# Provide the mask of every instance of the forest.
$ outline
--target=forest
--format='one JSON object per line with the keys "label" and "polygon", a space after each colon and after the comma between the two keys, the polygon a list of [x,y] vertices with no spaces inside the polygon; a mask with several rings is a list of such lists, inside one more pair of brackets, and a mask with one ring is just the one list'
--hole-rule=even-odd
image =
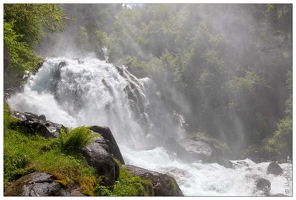
{"label": "forest", "polygon": [[247,157],[256,155],[270,159],[282,159],[292,155],[292,4],[144,4],[128,7],[121,4],[4,4],[4,59],[9,65],[4,67],[4,92],[8,93],[23,83],[22,77],[29,72],[35,72],[46,56],[65,56],[82,58],[91,55],[119,66],[124,64],[132,74],[139,78],[148,77],[156,82],[167,106],[174,109],[185,117],[188,134],[204,133],[228,145],[233,153],[233,157]]}

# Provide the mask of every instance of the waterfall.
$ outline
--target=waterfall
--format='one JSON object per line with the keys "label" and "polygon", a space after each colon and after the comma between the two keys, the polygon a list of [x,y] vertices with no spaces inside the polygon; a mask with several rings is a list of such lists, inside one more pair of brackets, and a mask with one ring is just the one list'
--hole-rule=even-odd
{"label": "waterfall", "polygon": [[[167,108],[161,98],[161,94],[157,89],[156,84],[149,78],[138,79],[129,72],[125,66],[118,67],[97,59],[70,59],[62,57],[60,58],[46,58],[45,62],[35,75],[30,76],[22,91],[11,96],[7,101],[12,109],[23,112],[31,112],[39,115],[44,114],[48,120],[70,127],[85,126],[91,125],[108,126],[111,130],[120,148],[126,163],[163,173],[167,173],[175,178],[184,194],[188,196],[260,196],[255,190],[255,181],[259,176],[271,180],[271,194],[282,193],[292,194],[291,184],[287,186],[287,179],[283,176],[276,177],[265,174],[268,163],[256,164],[250,160],[245,160],[249,167],[241,166],[232,169],[228,169],[215,163],[205,164],[198,162],[187,163],[166,148],[171,138],[177,141],[187,135],[183,127],[185,122],[182,116]],[[281,164],[285,176],[292,175],[288,164]]]}
{"label": "waterfall", "polygon": [[174,118],[162,105],[159,93],[151,80],[147,78],[140,80],[127,71],[126,67],[117,67],[104,61],[93,59],[85,60],[61,58],[47,58],[43,65],[35,75],[30,77],[27,84],[24,87],[24,91],[11,97],[8,102],[14,110],[30,112],[46,115],[47,119],[71,127],[75,127],[83,125],[93,125],[108,126],[112,131],[119,144],[141,148],[151,148],[157,141],[161,141],[166,137],[170,137],[181,138],[184,133],[180,123],[175,123]]}

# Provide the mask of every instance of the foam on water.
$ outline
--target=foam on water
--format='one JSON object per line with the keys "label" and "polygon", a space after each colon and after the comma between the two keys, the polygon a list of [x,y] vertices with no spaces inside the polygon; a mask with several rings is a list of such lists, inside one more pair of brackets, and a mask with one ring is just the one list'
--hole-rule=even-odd
{"label": "foam on water", "polygon": [[263,196],[262,192],[256,190],[255,181],[259,178],[265,178],[271,182],[271,189],[270,194],[272,195],[280,193],[292,196],[292,182],[288,182],[287,176],[292,177],[292,165],[287,163],[279,165],[285,170],[282,176],[267,175],[266,173],[269,163],[263,163],[257,164],[248,159],[244,160],[233,160],[232,163],[245,163],[243,164],[237,164],[235,168],[226,168],[216,163],[206,164],[200,162],[186,163],[170,154],[163,148],[155,148],[155,149],[135,151],[125,146],[119,146],[124,156],[124,160],[129,164],[138,166],[147,169],[168,174],[174,177],[178,183],[185,196]]}

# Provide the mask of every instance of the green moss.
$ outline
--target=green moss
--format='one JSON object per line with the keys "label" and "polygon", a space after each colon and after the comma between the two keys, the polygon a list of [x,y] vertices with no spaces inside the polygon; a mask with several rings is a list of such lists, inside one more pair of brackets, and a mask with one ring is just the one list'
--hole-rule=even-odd
{"label": "green moss", "polygon": [[168,184],[171,189],[170,191],[173,193],[170,195],[174,195],[175,191],[176,193],[177,187],[173,179],[173,178],[167,176],[167,179],[165,180]]}
{"label": "green moss", "polygon": [[65,154],[58,150],[52,150],[35,159],[30,163],[31,167],[35,169],[35,171],[45,172],[53,175],[56,177],[56,181],[61,183],[62,185],[67,186],[69,179],[76,181],[79,185],[81,189],[80,192],[86,195],[90,195],[90,196],[94,195],[94,185],[95,181],[96,173],[93,167],[89,166],[82,155],[72,156]]}
{"label": "green moss", "polygon": [[96,193],[94,193],[98,196],[152,196],[154,195],[153,190],[153,188],[151,180],[147,180],[143,179],[138,176],[135,176],[130,173],[129,173],[127,169],[123,168],[119,161],[116,162],[119,164],[120,170],[120,174],[118,180],[115,182],[114,186],[110,187],[103,186],[99,184],[96,187]]}

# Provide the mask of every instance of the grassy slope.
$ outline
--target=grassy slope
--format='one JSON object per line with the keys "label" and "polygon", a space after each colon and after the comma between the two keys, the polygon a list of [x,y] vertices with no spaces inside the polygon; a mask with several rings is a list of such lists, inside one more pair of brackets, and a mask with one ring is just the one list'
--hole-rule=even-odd
{"label": "grassy slope", "polygon": [[[75,154],[65,151],[65,138],[46,139],[37,133],[32,133],[25,130],[19,129],[15,126],[16,119],[11,116],[10,108],[6,105],[4,105],[4,190],[14,181],[23,176],[32,172],[45,172],[53,175],[57,178],[55,181],[67,186],[70,179],[76,181],[80,186],[80,192],[86,195],[121,196],[153,195],[152,186],[151,182],[132,175],[120,165],[120,176],[113,187],[108,187],[101,185],[100,178],[92,167],[88,165],[84,157],[77,150]],[[66,148],[72,148],[70,147],[66,145]],[[146,189],[150,187],[151,191]]]}

